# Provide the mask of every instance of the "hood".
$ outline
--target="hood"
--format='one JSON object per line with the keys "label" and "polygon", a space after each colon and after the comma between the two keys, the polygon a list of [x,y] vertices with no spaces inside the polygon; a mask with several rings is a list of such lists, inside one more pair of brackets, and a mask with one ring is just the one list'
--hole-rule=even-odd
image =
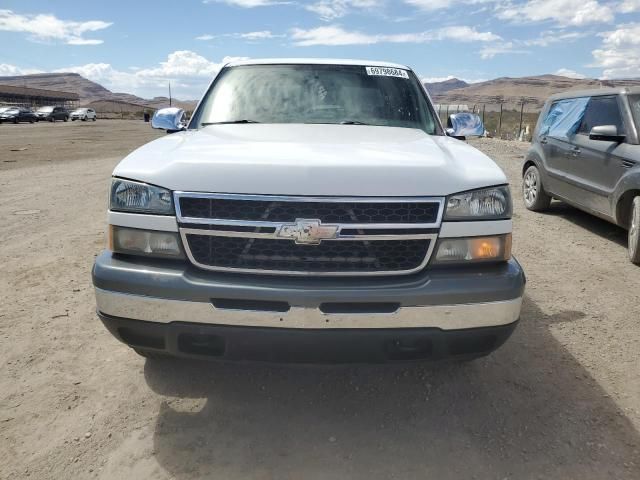
{"label": "hood", "polygon": [[418,129],[350,125],[270,124],[210,125],[201,129],[172,134],[149,143],[131,153],[114,169],[114,176],[137,180],[175,190],[224,193],[336,196],[439,196],[487,186],[507,183],[505,175],[490,158],[464,142],[443,136],[431,136]]}

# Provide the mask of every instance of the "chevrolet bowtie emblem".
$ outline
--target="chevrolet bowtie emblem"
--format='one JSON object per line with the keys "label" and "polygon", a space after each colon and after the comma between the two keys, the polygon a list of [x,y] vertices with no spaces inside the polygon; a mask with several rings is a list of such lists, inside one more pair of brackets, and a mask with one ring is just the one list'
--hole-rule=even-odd
{"label": "chevrolet bowtie emblem", "polygon": [[316,245],[320,244],[322,240],[334,239],[337,235],[339,227],[336,225],[323,225],[320,220],[314,219],[298,219],[293,223],[280,225],[276,235],[281,238],[285,238],[294,240],[296,244],[301,244]]}

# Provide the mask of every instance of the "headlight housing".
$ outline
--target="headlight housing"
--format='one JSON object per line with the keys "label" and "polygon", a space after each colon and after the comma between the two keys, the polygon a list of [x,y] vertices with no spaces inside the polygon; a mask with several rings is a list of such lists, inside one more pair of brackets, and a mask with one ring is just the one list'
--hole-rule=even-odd
{"label": "headlight housing", "polygon": [[438,264],[465,264],[483,262],[501,262],[509,260],[511,256],[512,235],[508,234],[476,237],[452,238],[441,238],[438,242],[433,263]]}
{"label": "headlight housing", "polygon": [[143,183],[115,178],[112,181],[110,197],[110,209],[116,211],[165,215],[173,215],[175,211],[174,209],[171,191],[167,189]]}
{"label": "headlight housing", "polygon": [[492,187],[455,194],[448,197],[444,217],[445,220],[490,220],[507,219],[511,218],[512,210],[512,205],[510,191],[507,185]]}

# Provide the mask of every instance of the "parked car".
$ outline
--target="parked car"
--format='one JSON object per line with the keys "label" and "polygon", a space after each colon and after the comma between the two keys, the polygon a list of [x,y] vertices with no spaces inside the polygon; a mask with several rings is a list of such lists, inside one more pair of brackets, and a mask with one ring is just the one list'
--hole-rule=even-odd
{"label": "parked car", "polygon": [[552,96],[545,104],[533,135],[532,145],[526,157],[523,169],[523,195],[525,206],[532,211],[542,211],[548,208],[552,198],[557,198],[580,209],[616,224],[628,230],[628,250],[630,261],[640,265],[640,87],[568,92]]}
{"label": "parked car", "polygon": [[220,70],[187,125],[179,107],[157,111],[151,125],[173,133],[139,148],[124,159],[112,173],[108,218],[109,246],[95,261],[93,273],[98,315],[112,334],[144,356],[170,355],[220,359],[310,362],[391,361],[478,357],[495,350],[511,335],[519,318],[525,282],[523,271],[511,254],[511,198],[505,174],[490,158],[456,137],[462,132],[444,129],[419,78],[407,66],[369,61],[286,60],[230,62]]}
{"label": "parked car", "polygon": [[70,117],[72,121],[79,120],[85,121],[89,120],[96,121],[96,113],[94,109],[90,108],[78,108],[71,112]]}
{"label": "parked car", "polygon": [[65,107],[55,106],[45,106],[39,108],[36,112],[39,121],[48,121],[53,122],[57,120],[62,120],[66,122],[69,118],[69,111]]}
{"label": "parked car", "polygon": [[26,108],[15,107],[11,107],[6,110],[0,114],[0,123],[10,122],[13,123],[26,122],[33,123],[37,121],[37,116],[30,110]]}

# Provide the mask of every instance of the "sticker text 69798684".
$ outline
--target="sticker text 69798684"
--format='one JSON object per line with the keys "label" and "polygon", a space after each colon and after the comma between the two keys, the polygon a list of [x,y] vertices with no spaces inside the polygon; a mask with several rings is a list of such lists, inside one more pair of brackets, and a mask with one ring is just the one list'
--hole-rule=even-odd
{"label": "sticker text 69798684", "polygon": [[397,77],[407,79],[409,78],[407,71],[402,69],[387,67],[379,67],[367,66],[366,69],[367,74],[371,76],[384,76]]}

